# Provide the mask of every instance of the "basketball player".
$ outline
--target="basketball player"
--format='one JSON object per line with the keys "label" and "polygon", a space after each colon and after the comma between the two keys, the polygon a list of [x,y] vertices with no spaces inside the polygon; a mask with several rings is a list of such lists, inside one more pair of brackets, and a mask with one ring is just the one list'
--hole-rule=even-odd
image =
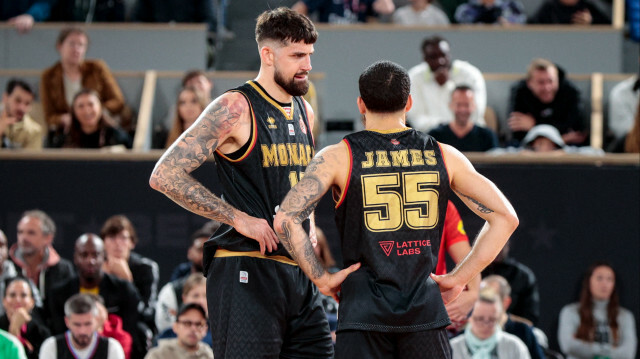
{"label": "basketball player", "polygon": [[[303,97],[309,87],[308,74],[311,69],[310,59],[317,36],[313,22],[286,7],[263,12],[257,19],[256,35],[261,61],[260,71],[256,79],[226,93],[214,100],[197,120],[167,151],[158,162],[149,181],[151,185],[188,210],[224,224],[205,245],[203,257],[204,272],[207,276],[207,296],[213,341],[213,350],[215,358],[330,358],[333,354],[329,327],[317,290],[280,244],[272,228],[276,209],[288,191],[299,179],[314,154],[312,137],[313,115]],[[222,195],[218,197],[189,175],[211,156],[215,157]]]}
{"label": "basketball player", "polygon": [[[309,165],[302,179],[285,198],[276,217],[275,228],[281,241],[310,278],[323,293],[335,295],[341,289],[336,350],[336,358],[451,358],[445,327],[450,324],[444,305],[456,298],[466,284],[492,261],[517,226],[518,220],[512,207],[495,185],[477,172],[462,154],[450,146],[437,143],[432,137],[405,126],[405,115],[411,106],[410,83],[407,72],[397,64],[387,61],[374,63],[362,73],[359,80],[360,96],[356,102],[364,120],[366,130],[348,135],[343,141],[320,151]],[[486,221],[471,251],[451,273],[439,277],[431,273],[435,270],[448,199],[452,191],[457,193],[465,204]],[[341,236],[344,262],[347,268],[334,274],[327,273],[314,257],[311,243],[300,224],[330,188],[336,201],[336,220]]]}

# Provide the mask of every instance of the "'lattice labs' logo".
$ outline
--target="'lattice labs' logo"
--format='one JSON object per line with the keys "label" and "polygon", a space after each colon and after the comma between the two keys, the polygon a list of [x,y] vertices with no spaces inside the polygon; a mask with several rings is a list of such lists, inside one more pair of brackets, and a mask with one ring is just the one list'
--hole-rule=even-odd
{"label": "'lattice labs' logo", "polygon": [[393,241],[380,241],[379,244],[383,250],[386,255],[389,256],[394,246],[395,242]]}

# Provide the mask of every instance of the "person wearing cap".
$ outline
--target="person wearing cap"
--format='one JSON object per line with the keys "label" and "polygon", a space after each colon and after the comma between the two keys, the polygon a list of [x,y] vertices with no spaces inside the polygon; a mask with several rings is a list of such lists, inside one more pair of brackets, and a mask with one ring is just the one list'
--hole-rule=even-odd
{"label": "person wearing cap", "polygon": [[537,152],[563,151],[566,146],[557,128],[551,125],[546,124],[543,124],[532,127],[523,140],[522,146],[527,149]]}
{"label": "person wearing cap", "polygon": [[189,303],[181,306],[178,312],[176,321],[173,324],[173,329],[178,338],[159,341],[159,346],[151,349],[145,357],[145,359],[180,359],[184,358],[195,359],[213,359],[213,350],[201,341],[208,329],[206,311],[200,304],[194,303]]}

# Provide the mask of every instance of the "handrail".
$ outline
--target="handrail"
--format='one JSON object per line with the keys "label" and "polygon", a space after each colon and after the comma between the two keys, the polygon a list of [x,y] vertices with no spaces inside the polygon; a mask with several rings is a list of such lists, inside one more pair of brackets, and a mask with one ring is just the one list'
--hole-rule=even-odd
{"label": "handrail", "polygon": [[152,126],[152,112],[155,93],[157,74],[154,70],[145,71],[145,76],[140,105],[138,118],[133,145],[133,150],[148,150],[151,148]]}
{"label": "handrail", "polygon": [[603,134],[603,75],[600,73],[593,73],[591,77],[591,113],[590,136],[590,144],[592,148],[602,149],[604,139]]}

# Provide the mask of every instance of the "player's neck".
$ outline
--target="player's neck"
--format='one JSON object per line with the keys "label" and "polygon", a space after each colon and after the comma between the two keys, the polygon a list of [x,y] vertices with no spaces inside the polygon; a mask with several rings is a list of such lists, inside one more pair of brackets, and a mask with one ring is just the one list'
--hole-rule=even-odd
{"label": "player's neck", "polygon": [[255,79],[264,89],[272,98],[281,103],[291,103],[293,96],[288,93],[273,80],[273,74],[266,74],[261,70],[258,75]]}
{"label": "player's neck", "polygon": [[406,123],[406,119],[403,112],[402,114],[395,113],[389,114],[384,114],[372,113],[368,112],[365,116],[365,130],[379,130],[383,131],[407,128]]}

